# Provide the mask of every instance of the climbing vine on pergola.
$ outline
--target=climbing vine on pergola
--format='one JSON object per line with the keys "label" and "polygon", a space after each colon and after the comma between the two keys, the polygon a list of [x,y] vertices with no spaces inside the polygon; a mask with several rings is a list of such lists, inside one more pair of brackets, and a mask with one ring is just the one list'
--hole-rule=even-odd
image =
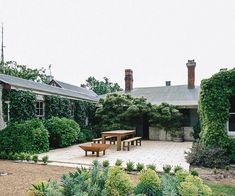
{"label": "climbing vine on pergola", "polygon": [[232,140],[227,134],[225,130],[225,125],[229,118],[230,101],[231,97],[235,95],[235,68],[229,70],[224,70],[212,76],[211,78],[203,80],[201,83],[201,89],[199,101],[199,105],[198,107],[201,125],[201,131],[200,135],[202,143],[209,147],[220,147],[225,149],[229,149]]}

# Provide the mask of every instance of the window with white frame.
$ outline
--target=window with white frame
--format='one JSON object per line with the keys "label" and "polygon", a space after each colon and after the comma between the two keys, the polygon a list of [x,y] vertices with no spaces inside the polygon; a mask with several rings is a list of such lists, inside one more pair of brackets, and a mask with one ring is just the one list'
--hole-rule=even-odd
{"label": "window with white frame", "polygon": [[42,101],[37,101],[36,104],[36,115],[39,119],[43,119],[44,117],[44,102]]}

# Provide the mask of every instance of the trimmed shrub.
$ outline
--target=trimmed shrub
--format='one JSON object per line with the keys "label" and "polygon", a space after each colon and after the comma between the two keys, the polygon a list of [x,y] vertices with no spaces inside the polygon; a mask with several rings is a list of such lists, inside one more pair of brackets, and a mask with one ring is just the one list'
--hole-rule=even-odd
{"label": "trimmed shrub", "polygon": [[186,159],[189,164],[197,166],[202,166],[211,168],[215,167],[218,168],[222,168],[227,165],[229,164],[229,159],[227,155],[226,156],[226,151],[220,148],[209,148],[204,145],[200,143],[194,143],[193,147],[191,148],[191,152],[187,152]]}
{"label": "trimmed shrub", "polygon": [[34,162],[35,163],[39,162],[38,161],[38,155],[33,155],[32,159]]}
{"label": "trimmed shrub", "polygon": [[28,153],[26,153],[25,158],[26,161],[30,161],[31,159],[31,155]]}
{"label": "trimmed shrub", "polygon": [[191,175],[196,176],[198,176],[199,175],[197,171],[198,170],[193,169],[190,171]]}
{"label": "trimmed shrub", "polygon": [[26,153],[22,152],[20,153],[19,154],[19,159],[22,161],[26,160]]}
{"label": "trimmed shrub", "polygon": [[189,182],[181,182],[179,186],[178,185],[178,190],[180,195],[183,196],[196,195],[194,196],[198,195],[198,189],[193,183]]}
{"label": "trimmed shrub", "polygon": [[176,177],[178,180],[179,184],[178,189],[179,193],[181,196],[196,195],[201,195],[210,196],[212,195],[212,191],[207,185],[203,184],[203,183],[202,179],[197,176],[194,176],[188,173],[189,172],[181,171],[181,170],[176,173]]}
{"label": "trimmed shrub", "polygon": [[167,164],[165,165],[163,165],[163,169],[164,173],[170,173],[172,166]]}
{"label": "trimmed shrub", "polygon": [[148,170],[143,170],[139,173],[138,174],[138,179],[139,181],[137,185],[134,190],[134,193],[137,194],[155,195],[157,195],[160,190],[160,185],[161,181],[156,172],[151,169],[146,169]]}
{"label": "trimmed shrub", "polygon": [[181,166],[177,165],[173,168],[174,173],[175,173],[180,170],[184,170],[183,169]]}
{"label": "trimmed shrub", "polygon": [[115,163],[115,166],[121,166],[123,162],[121,159],[117,159]]}
{"label": "trimmed shrub", "polygon": [[102,163],[102,164],[104,168],[109,167],[110,163],[109,164],[109,160],[104,160]]}
{"label": "trimmed shrub", "polygon": [[126,164],[126,170],[129,172],[134,170],[134,162],[130,161],[129,160]]}
{"label": "trimmed shrub", "polygon": [[78,124],[73,120],[64,118],[52,117],[52,118],[48,120],[45,122],[45,126],[47,129],[49,133],[49,136],[50,146],[54,148],[60,147],[64,147],[68,146],[72,144],[77,140],[79,136],[80,128]]}
{"label": "trimmed shrub", "polygon": [[151,169],[155,171],[156,171],[156,165],[152,164],[148,164],[146,167],[148,168],[146,169]]}
{"label": "trimmed shrub", "polygon": [[206,196],[212,195],[212,192],[210,188],[206,185],[204,185],[202,179],[197,176],[194,176],[190,175],[186,177],[185,181],[191,183],[197,187],[198,189],[199,196],[200,195],[208,195]]}
{"label": "trimmed shrub", "polygon": [[120,167],[113,167],[109,169],[107,178],[105,183],[105,187],[107,194],[107,195],[118,196],[122,196],[126,195],[131,192],[132,188],[132,186],[130,178]]}
{"label": "trimmed shrub", "polygon": [[19,154],[18,153],[14,153],[13,156],[13,160],[19,160]]}
{"label": "trimmed shrub", "polygon": [[144,164],[138,163],[137,162],[136,169],[139,173],[142,169],[144,169]]}
{"label": "trimmed shrub", "polygon": [[180,170],[178,171],[177,171],[175,175],[179,183],[180,182],[181,182],[185,181],[186,177],[190,175],[190,173],[184,170]]}
{"label": "trimmed shrub", "polygon": [[36,119],[32,119],[34,120],[29,120],[20,122],[16,122],[8,125],[6,128],[1,131],[0,132],[0,151],[5,151],[8,153],[13,152],[13,153],[17,152],[21,152],[38,153],[45,152],[49,150],[49,148],[48,133],[43,124],[40,120]]}
{"label": "trimmed shrub", "polygon": [[44,164],[47,164],[48,162],[48,155],[46,155],[42,157],[42,160]]}

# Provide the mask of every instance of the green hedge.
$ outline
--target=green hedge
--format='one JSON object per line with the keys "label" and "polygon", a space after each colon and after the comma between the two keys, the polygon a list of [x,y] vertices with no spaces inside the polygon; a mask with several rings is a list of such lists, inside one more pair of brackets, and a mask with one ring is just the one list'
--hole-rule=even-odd
{"label": "green hedge", "polygon": [[49,133],[49,138],[51,148],[64,147],[68,146],[72,144],[77,140],[79,136],[80,130],[79,124],[78,124],[73,120],[68,119],[64,118],[52,117],[52,118],[46,121],[45,122],[45,126]]}
{"label": "green hedge", "polygon": [[45,152],[49,150],[49,148],[48,133],[43,124],[40,120],[36,119],[32,119],[34,120],[28,120],[23,122],[17,122],[9,124],[6,128],[1,131],[0,132],[0,151],[4,151],[8,153],[23,152],[36,153]]}
{"label": "green hedge", "polygon": [[210,78],[202,81],[201,83],[201,87],[198,110],[200,118],[201,126],[201,132],[200,134],[201,142],[207,146],[212,148],[215,147],[219,147],[225,149],[229,151],[231,148],[232,142],[230,138],[225,131],[225,124],[228,120],[229,116],[230,103],[229,100],[235,93],[235,69],[225,71],[221,71]]}

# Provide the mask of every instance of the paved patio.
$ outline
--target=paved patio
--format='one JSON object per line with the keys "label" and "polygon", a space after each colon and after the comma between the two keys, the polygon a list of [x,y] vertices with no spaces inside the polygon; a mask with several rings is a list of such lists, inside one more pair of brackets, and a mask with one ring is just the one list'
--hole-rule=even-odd
{"label": "paved patio", "polygon": [[176,142],[154,141],[142,141],[142,146],[131,146],[130,151],[116,151],[116,145],[112,145],[106,152],[106,156],[101,153],[99,158],[89,152],[87,157],[85,157],[85,152],[80,148],[76,145],[71,146],[66,148],[62,148],[54,150],[52,150],[47,153],[42,153],[39,157],[43,156],[47,154],[49,157],[50,164],[54,165],[73,166],[75,167],[79,165],[88,165],[92,164],[92,161],[96,159],[101,162],[104,160],[109,160],[110,165],[114,165],[117,158],[123,160],[123,167],[129,160],[135,163],[152,164],[152,163],[156,165],[158,171],[162,171],[162,165],[167,164],[174,166],[179,165],[185,169],[189,171],[189,164],[185,160],[185,156],[184,152],[188,150],[192,146],[192,142],[184,142],[180,143]]}

